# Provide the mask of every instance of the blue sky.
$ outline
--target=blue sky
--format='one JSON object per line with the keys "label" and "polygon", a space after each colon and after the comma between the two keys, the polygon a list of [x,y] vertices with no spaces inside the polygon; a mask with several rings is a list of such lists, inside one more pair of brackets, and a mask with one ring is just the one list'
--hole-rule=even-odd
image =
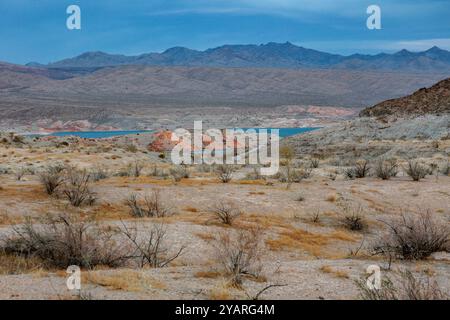
{"label": "blue sky", "polygon": [[[340,54],[391,52],[404,48],[414,51],[424,50],[434,45],[450,50],[450,0],[247,0],[56,0],[0,0],[0,61],[23,63],[34,61],[45,63],[77,55],[87,51],[101,51],[131,55],[164,50],[174,46],[184,46],[195,49],[205,49],[226,44],[257,44],[271,42],[289,42],[311,48]],[[73,3],[79,5],[82,11],[82,30],[70,31],[66,28],[66,8]],[[373,3],[382,8],[382,30],[367,30],[366,25],[366,8]]]}

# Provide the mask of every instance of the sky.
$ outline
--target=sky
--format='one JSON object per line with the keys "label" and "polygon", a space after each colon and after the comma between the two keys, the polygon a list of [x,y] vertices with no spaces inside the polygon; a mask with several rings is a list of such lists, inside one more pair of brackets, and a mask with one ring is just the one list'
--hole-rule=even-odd
{"label": "sky", "polygon": [[[32,61],[46,63],[72,57],[88,51],[101,51],[120,54],[133,55],[151,52],[160,52],[171,47],[180,46],[202,50],[226,44],[258,44],[270,42],[288,42],[314,49],[339,54],[394,52],[405,48],[412,51],[423,51],[435,45],[450,51],[450,0],[250,0],[15,0],[0,0],[0,61],[24,64]],[[370,30],[366,27],[367,7],[374,4],[381,8],[382,30]],[[66,23],[68,16],[66,10],[69,5],[78,5],[81,10],[81,30],[67,30]]]}

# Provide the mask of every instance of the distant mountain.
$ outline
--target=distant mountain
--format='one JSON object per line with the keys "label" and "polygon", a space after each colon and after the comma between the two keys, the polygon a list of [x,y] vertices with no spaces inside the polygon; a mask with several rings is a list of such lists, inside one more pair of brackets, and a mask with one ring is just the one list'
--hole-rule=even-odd
{"label": "distant mountain", "polygon": [[360,116],[371,116],[392,119],[407,117],[414,117],[419,115],[432,114],[440,115],[441,114],[450,113],[450,78],[441,81],[429,88],[423,88],[415,92],[411,95],[401,98],[389,100],[378,104],[372,107],[363,110],[360,114]]}
{"label": "distant mountain", "polygon": [[325,69],[368,70],[417,72],[436,72],[443,73],[450,72],[450,52],[436,47],[423,52],[412,52],[405,50],[392,54],[365,55],[357,54],[349,56],[338,55],[305,48],[288,43],[272,43],[257,45],[227,45],[203,51],[199,51],[181,47],[175,47],[160,53],[151,53],[135,56],[115,55],[102,52],[88,52],[76,57],[55,62],[44,66],[36,63],[28,64],[32,66],[51,68],[94,68],[127,65],[171,66],[224,67],[256,67],[260,68]]}

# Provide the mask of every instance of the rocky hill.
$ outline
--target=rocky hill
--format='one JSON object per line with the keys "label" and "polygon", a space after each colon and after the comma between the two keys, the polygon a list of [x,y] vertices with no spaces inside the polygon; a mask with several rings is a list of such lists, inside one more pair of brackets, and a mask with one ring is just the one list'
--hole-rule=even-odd
{"label": "rocky hill", "polygon": [[408,118],[428,114],[438,114],[450,113],[450,77],[436,84],[429,88],[423,88],[415,92],[411,95],[401,98],[389,100],[378,104],[372,107],[363,110],[359,116],[376,117],[388,120],[394,120],[398,118]]}

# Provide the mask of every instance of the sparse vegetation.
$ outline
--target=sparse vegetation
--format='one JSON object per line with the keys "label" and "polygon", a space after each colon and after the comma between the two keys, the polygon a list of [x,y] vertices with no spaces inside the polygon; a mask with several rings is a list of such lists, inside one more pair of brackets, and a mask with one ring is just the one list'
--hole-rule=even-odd
{"label": "sparse vegetation", "polygon": [[242,278],[245,276],[258,277],[261,271],[261,266],[260,262],[262,245],[261,239],[260,230],[256,229],[251,229],[247,230],[241,229],[219,233],[212,242],[212,245],[215,250],[216,258],[223,269],[231,278],[231,283],[239,287],[242,283]]}
{"label": "sparse vegetation", "polygon": [[47,216],[40,224],[35,224],[29,218],[24,224],[14,227],[13,234],[2,241],[1,246],[1,251],[7,254],[22,256],[28,258],[39,258],[47,267],[66,268],[71,265],[76,265],[86,268],[92,268],[96,266],[103,266],[116,267],[124,265],[127,260],[126,252],[126,248],[118,244],[114,239],[115,233],[111,231],[107,231],[92,222],[83,222],[73,216],[67,215],[59,215],[57,216]]}
{"label": "sparse vegetation", "polygon": [[375,169],[375,175],[379,178],[383,180],[388,180],[397,175],[398,171],[398,165],[396,160],[392,159],[385,159],[381,158],[376,162]]}
{"label": "sparse vegetation", "polygon": [[184,245],[173,254],[169,254],[169,249],[166,244],[165,238],[167,230],[163,224],[157,224],[153,225],[150,231],[142,232],[141,237],[136,227],[133,228],[127,227],[125,223],[122,223],[123,229],[123,233],[128,240],[133,244],[134,250],[133,257],[137,259],[138,266],[142,268],[146,266],[149,266],[153,268],[160,268],[166,266],[180,256],[185,248]]}
{"label": "sparse vegetation", "polygon": [[126,201],[127,206],[131,209],[131,215],[138,218],[147,217],[155,217],[159,218],[171,215],[171,207],[167,206],[162,198],[160,190],[154,190],[149,194],[147,194],[141,201],[136,194],[131,194]]}
{"label": "sparse vegetation", "polygon": [[63,184],[64,180],[63,172],[64,168],[60,165],[56,164],[58,165],[51,165],[47,167],[44,171],[39,174],[39,177],[41,182],[44,186],[46,191],[48,195],[53,195],[56,190]]}
{"label": "sparse vegetation", "polygon": [[450,230],[447,224],[438,222],[430,212],[419,214],[403,214],[401,218],[390,222],[384,222],[388,227],[388,235],[381,235],[373,247],[374,253],[383,255],[391,259],[396,258],[410,260],[417,260],[424,259],[436,252],[449,250],[450,238]]}
{"label": "sparse vegetation", "polygon": [[410,176],[413,180],[414,181],[419,181],[424,178],[425,178],[427,174],[430,170],[418,162],[417,161],[409,160],[407,166],[405,169],[405,171],[409,177]]}
{"label": "sparse vegetation", "polygon": [[97,199],[95,193],[91,189],[89,184],[90,182],[90,174],[85,170],[78,170],[74,168],[68,168],[68,177],[64,185],[64,189],[62,191],[63,194],[71,204],[75,207],[79,207],[83,205],[93,205]]}
{"label": "sparse vegetation", "polygon": [[224,201],[219,201],[212,207],[210,209],[211,212],[217,220],[224,224],[228,225],[232,225],[235,219],[239,217],[242,213],[241,210],[230,202]]}
{"label": "sparse vegetation", "polygon": [[364,178],[368,175],[370,171],[370,167],[368,161],[366,160],[360,160],[356,162],[354,166],[350,168],[345,170],[345,174],[347,178],[351,179],[360,178]]}
{"label": "sparse vegetation", "polygon": [[235,168],[231,165],[221,164],[223,165],[220,165],[216,166],[215,171],[217,175],[221,182],[226,183],[230,182],[232,179],[234,171],[235,173]]}
{"label": "sparse vegetation", "polygon": [[360,298],[364,300],[441,300],[448,299],[448,295],[443,291],[442,291],[437,282],[427,275],[423,274],[416,276],[409,270],[398,270],[395,283],[391,278],[384,276],[381,282],[381,289],[369,288],[366,283],[366,279],[362,279],[356,282],[360,292]]}

